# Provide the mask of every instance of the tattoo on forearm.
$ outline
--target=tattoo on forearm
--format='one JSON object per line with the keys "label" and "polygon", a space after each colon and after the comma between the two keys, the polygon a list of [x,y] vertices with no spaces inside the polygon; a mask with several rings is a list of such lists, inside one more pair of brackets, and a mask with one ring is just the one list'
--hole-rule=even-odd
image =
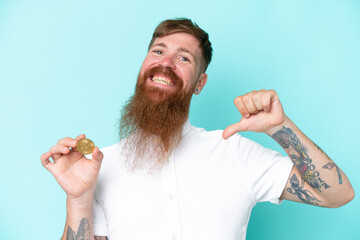
{"label": "tattoo on forearm", "polygon": [[335,165],[334,163],[333,163],[329,162],[322,167],[325,169],[331,170]]}
{"label": "tattoo on forearm", "polygon": [[300,141],[294,132],[289,128],[283,127],[282,129],[276,132],[271,137],[278,142],[284,149],[287,153],[294,164],[296,168],[297,168],[301,175],[309,185],[321,191],[321,187],[322,188],[326,189],[331,187],[319,177],[319,172],[315,170],[315,166],[310,158],[306,152]]}
{"label": "tattoo on forearm", "polygon": [[304,182],[302,178],[301,179],[301,183],[299,183],[299,181],[295,174],[294,173],[290,179],[290,181],[291,187],[287,188],[287,191],[290,193],[298,196],[300,200],[307,204],[318,205],[320,201],[317,199],[316,198],[309,190],[303,189],[304,185]]}
{"label": "tattoo on forearm", "polygon": [[80,223],[77,234],[74,232],[70,226],[68,226],[66,240],[90,240],[90,234],[91,234],[89,221],[87,218],[83,218]]}
{"label": "tattoo on forearm", "polygon": [[333,163],[330,162],[323,166],[324,170],[325,169],[331,170],[335,165],[337,172],[339,179],[339,184],[342,184],[342,178],[339,168]]}
{"label": "tattoo on forearm", "polygon": [[339,184],[342,184],[342,179],[341,174],[339,168],[335,165],[338,175],[339,179]]}
{"label": "tattoo on forearm", "polygon": [[318,149],[321,153],[326,155],[327,156],[325,152],[314,142],[313,143]]}
{"label": "tattoo on forearm", "polygon": [[313,144],[317,147],[319,151],[323,154],[330,160],[330,157],[317,145],[314,141]]}

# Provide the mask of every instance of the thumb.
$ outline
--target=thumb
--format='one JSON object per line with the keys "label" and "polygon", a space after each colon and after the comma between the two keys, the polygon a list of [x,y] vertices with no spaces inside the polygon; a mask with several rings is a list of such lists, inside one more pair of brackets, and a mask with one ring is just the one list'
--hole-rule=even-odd
{"label": "thumb", "polygon": [[224,130],[222,135],[225,140],[232,136],[233,135],[239,132],[245,131],[249,130],[248,129],[245,123],[244,119],[241,119],[240,121],[236,123],[229,126]]}
{"label": "thumb", "polygon": [[103,154],[99,149],[98,147],[95,147],[92,154],[92,159],[94,160],[100,164],[101,164],[103,158]]}

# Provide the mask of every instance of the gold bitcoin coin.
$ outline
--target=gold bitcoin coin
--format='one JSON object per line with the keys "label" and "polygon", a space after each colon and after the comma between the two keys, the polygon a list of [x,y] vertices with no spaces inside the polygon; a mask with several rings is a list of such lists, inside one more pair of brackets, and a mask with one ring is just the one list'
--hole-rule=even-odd
{"label": "gold bitcoin coin", "polygon": [[78,141],[77,146],[78,147],[76,147],[79,152],[83,154],[88,154],[92,153],[95,147],[95,144],[89,139],[82,139]]}

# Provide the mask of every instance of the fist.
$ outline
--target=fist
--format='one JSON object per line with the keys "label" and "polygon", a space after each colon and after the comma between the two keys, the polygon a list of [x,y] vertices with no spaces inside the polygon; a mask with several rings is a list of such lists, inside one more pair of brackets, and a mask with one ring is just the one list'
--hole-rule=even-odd
{"label": "fist", "polygon": [[253,91],[244,95],[235,98],[234,103],[238,110],[242,116],[240,121],[227,127],[223,133],[223,138],[226,139],[238,132],[245,131],[263,132],[268,133],[270,132],[272,128],[282,125],[285,121],[286,117],[279,99],[275,91],[273,90],[262,90],[258,91]]}

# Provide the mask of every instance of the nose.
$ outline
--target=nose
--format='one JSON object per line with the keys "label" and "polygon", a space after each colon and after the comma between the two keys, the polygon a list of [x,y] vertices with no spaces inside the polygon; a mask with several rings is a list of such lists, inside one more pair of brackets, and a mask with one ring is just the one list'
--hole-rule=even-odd
{"label": "nose", "polygon": [[174,70],[176,67],[176,65],[174,63],[173,56],[163,56],[165,57],[161,60],[160,64],[164,67],[170,68]]}

